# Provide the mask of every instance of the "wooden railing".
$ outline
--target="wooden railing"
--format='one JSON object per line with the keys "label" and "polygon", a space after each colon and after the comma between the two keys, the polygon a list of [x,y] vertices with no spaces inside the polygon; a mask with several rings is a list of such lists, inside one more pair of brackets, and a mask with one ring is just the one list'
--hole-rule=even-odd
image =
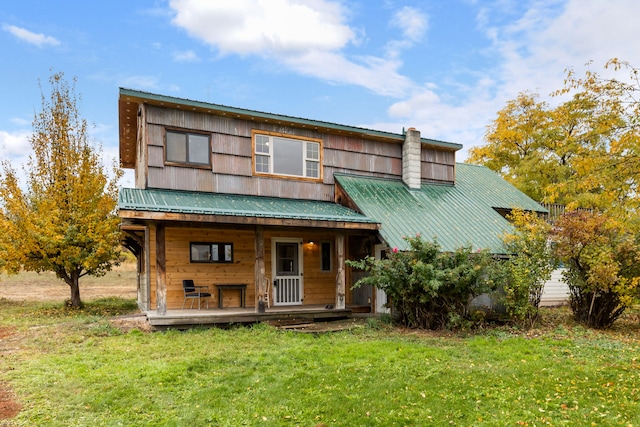
{"label": "wooden railing", "polygon": [[[560,216],[564,214],[566,210],[566,206],[561,204],[539,203],[548,210],[548,214],[543,214],[543,216],[547,222],[553,224]],[[575,210],[593,211],[593,209],[582,208],[578,208]]]}

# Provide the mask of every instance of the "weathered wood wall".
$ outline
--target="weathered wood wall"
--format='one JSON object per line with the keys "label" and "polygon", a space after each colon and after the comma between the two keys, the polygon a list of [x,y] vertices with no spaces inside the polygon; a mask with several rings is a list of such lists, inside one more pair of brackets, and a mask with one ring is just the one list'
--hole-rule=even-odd
{"label": "weathered wood wall", "polygon": [[450,183],[455,181],[455,153],[451,152],[443,151],[423,146],[421,153],[421,175],[423,180]]}
{"label": "weathered wood wall", "polygon": [[[136,172],[148,178],[147,183],[148,187],[199,191],[257,195],[288,198],[297,198],[333,201],[334,173],[338,172],[387,178],[400,178],[402,174],[402,147],[400,143],[387,143],[378,141],[320,133],[313,130],[273,125],[180,110],[146,106],[146,127],[148,170]],[[261,130],[323,140],[323,182],[253,176],[252,169],[252,130]],[[164,126],[211,133],[212,168],[206,169],[164,165]],[[421,159],[423,180],[453,182],[454,174],[455,154],[423,146]]]}
{"label": "weathered wood wall", "polygon": [[[216,228],[180,227],[165,226],[166,290],[166,309],[178,309],[182,307],[184,295],[182,288],[182,280],[191,279],[198,285],[207,285],[213,296],[209,303],[211,308],[218,308],[218,294],[214,284],[219,283],[240,283],[247,284],[246,307],[255,307],[256,302],[255,281],[255,231],[249,228],[238,230],[220,227]],[[335,241],[335,233],[328,231],[279,231],[264,229],[264,261],[266,278],[272,278],[272,238],[294,237],[303,239],[304,305],[334,304],[336,291],[335,279],[337,270],[334,245],[333,262],[333,270],[328,272],[321,271],[320,241]],[[190,242],[233,242],[234,263],[190,263]],[[155,309],[157,304],[156,283],[156,266],[154,262],[150,266],[150,309]],[[223,307],[240,307],[239,293],[228,291],[224,295]],[[149,229],[151,259],[156,259],[156,229],[152,225]]]}

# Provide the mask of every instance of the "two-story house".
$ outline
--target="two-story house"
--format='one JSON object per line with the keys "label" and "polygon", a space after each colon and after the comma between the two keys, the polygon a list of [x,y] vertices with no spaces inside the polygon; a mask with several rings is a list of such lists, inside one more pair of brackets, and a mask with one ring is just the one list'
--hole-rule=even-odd
{"label": "two-story house", "polygon": [[316,308],[318,312],[344,310],[355,306],[383,312],[384,296],[370,289],[350,289],[361,273],[345,268],[345,259],[357,259],[393,248],[406,249],[405,236],[420,234],[427,238],[436,237],[445,251],[466,245],[502,253],[501,235],[511,229],[503,215],[514,207],[541,212],[545,209],[485,167],[456,163],[456,153],[462,145],[423,138],[415,128],[395,133],[243,109],[120,88],[119,101],[120,165],[135,170],[135,188],[121,188],[118,207],[126,244],[138,257],[138,303],[142,309],[159,317],[184,306],[183,279],[210,286],[212,311],[242,306],[258,314],[275,309]]}

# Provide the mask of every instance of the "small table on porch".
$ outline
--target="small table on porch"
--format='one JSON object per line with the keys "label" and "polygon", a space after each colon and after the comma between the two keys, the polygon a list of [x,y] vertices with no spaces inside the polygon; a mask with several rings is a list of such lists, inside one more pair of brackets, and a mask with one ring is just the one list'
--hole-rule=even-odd
{"label": "small table on porch", "polygon": [[218,296],[219,308],[222,309],[223,307],[223,294],[224,290],[240,290],[240,307],[243,308],[245,307],[246,287],[248,286],[245,284],[216,284],[218,291]]}

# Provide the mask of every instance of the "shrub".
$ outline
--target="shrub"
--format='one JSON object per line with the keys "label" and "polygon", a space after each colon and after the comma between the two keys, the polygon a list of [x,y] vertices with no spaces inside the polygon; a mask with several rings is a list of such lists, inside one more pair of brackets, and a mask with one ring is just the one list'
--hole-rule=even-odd
{"label": "shrub", "polygon": [[545,282],[550,279],[552,271],[556,265],[548,240],[550,229],[550,225],[534,213],[514,210],[509,217],[515,228],[513,233],[506,235],[503,239],[506,251],[511,256],[504,264],[504,270],[502,302],[511,321],[521,326],[531,327],[537,319],[540,302]]}
{"label": "shrub", "polygon": [[585,211],[574,211],[563,214],[556,223],[556,228],[553,236],[557,255],[567,268],[565,277],[570,289],[570,306],[577,321],[594,328],[607,328],[633,303],[640,280],[640,245],[633,233],[629,232],[624,222],[608,214]]}
{"label": "shrub", "polygon": [[399,251],[395,249],[389,253],[386,259],[380,260],[369,257],[359,261],[346,261],[349,266],[368,271],[369,275],[359,280],[354,286],[370,285],[385,291],[392,306],[395,320],[406,326],[430,329],[438,329],[465,326],[471,321],[467,311],[468,303],[472,298],[495,289],[487,267],[494,262],[487,251],[472,252],[470,248],[461,248],[452,253],[443,253],[436,240],[430,241],[423,240],[419,235],[413,238],[406,238],[411,248],[407,251]]}

